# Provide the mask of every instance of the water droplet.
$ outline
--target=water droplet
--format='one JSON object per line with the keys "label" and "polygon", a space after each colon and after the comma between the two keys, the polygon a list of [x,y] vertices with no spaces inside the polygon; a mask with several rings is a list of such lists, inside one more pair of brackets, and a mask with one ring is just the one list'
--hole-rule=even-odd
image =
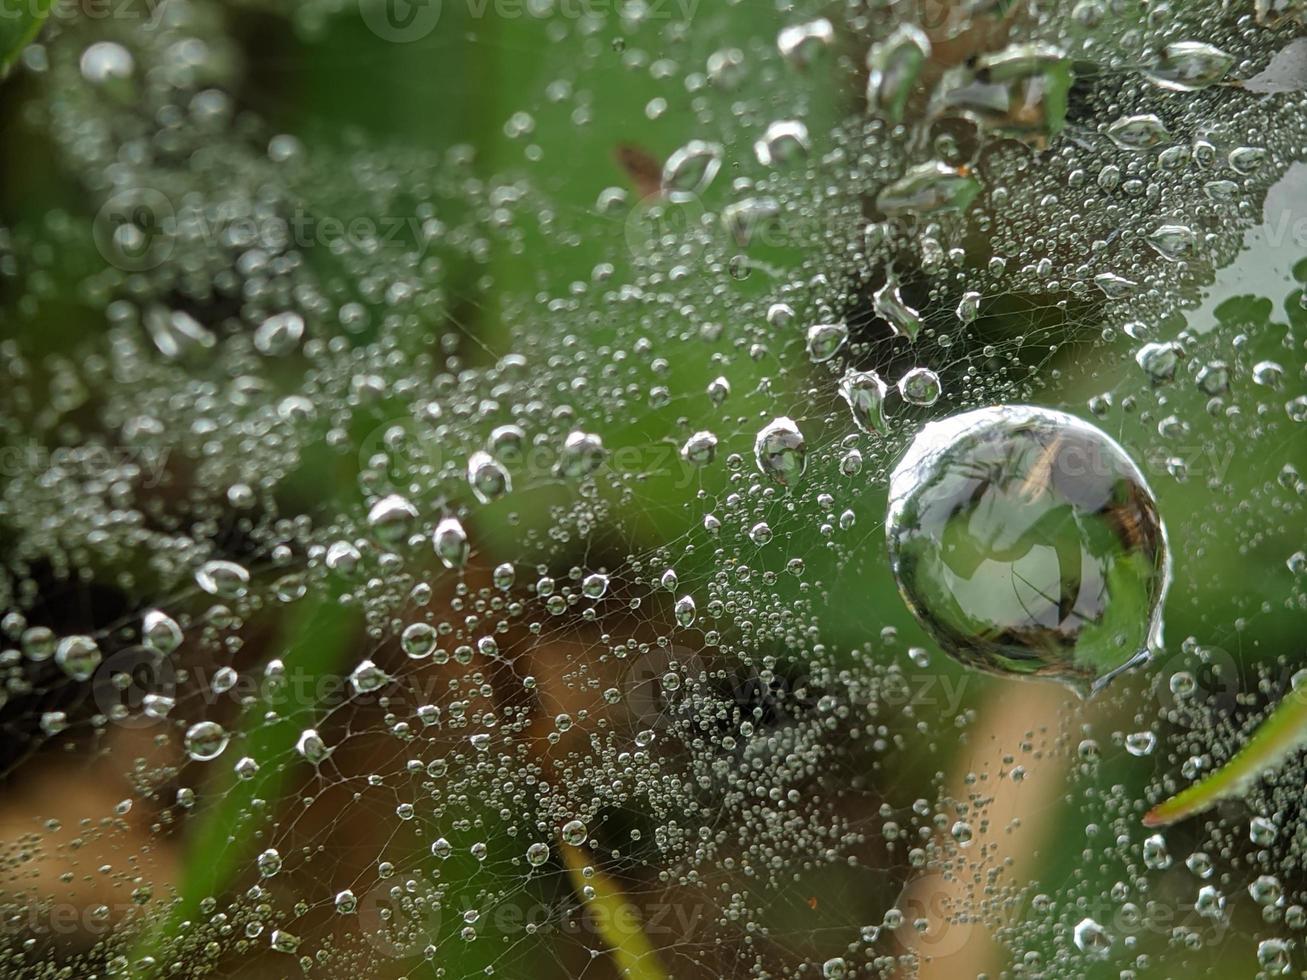
{"label": "water droplet", "polygon": [[300,938],[284,930],[275,928],[270,935],[270,947],[275,951],[289,954],[293,954],[299,948]]}
{"label": "water droplet", "polygon": [[25,656],[32,662],[43,662],[48,660],[55,654],[57,646],[57,637],[53,630],[44,626],[31,626],[24,631],[21,638],[21,645]]}
{"label": "water droplet", "polygon": [[368,658],[359,663],[351,674],[349,680],[356,694],[370,693],[379,689],[388,683],[392,678]]}
{"label": "water droplet", "polygon": [[120,44],[108,40],[90,44],[82,53],[79,64],[81,73],[86,80],[94,84],[101,84],[114,80],[128,79],[133,75],[135,66],[131,53]]}
{"label": "water droplet", "polygon": [[162,655],[166,656],[174,652],[181,644],[183,637],[181,629],[174,619],[158,609],[149,611],[144,615],[141,635],[143,643],[152,650]]}
{"label": "water droplet", "polygon": [[282,867],[282,860],[281,856],[276,848],[269,848],[260,853],[256,860],[256,864],[261,876],[265,878],[272,877],[279,873]]}
{"label": "water droplet", "polygon": [[1128,753],[1133,756],[1140,757],[1150,755],[1156,746],[1156,735],[1150,731],[1142,731],[1128,734],[1125,739],[1125,746]]}
{"label": "water droplet", "polygon": [[915,340],[922,326],[922,322],[919,312],[902,301],[899,283],[891,277],[873,295],[873,308],[876,315],[887,321],[895,335],[904,337],[910,341]]}
{"label": "water droplet", "polygon": [[285,356],[295,349],[304,335],[304,321],[298,313],[285,312],[268,317],[262,322],[254,333],[253,342],[257,351],[268,356]]}
{"label": "water droplet", "polygon": [[1181,41],[1166,45],[1157,64],[1142,74],[1159,87],[1173,91],[1194,91],[1205,88],[1221,80],[1233,65],[1235,59],[1230,54],[1210,44],[1194,41]]}
{"label": "water droplet", "polygon": [[357,547],[347,541],[336,541],[329,546],[324,559],[328,568],[346,574],[353,573],[362,557]]}
{"label": "water droplet", "polygon": [[413,623],[406,627],[401,635],[401,645],[405,653],[412,659],[421,659],[431,655],[435,648],[437,640],[436,631],[429,623]]}
{"label": "water droplet", "polygon": [[585,843],[588,836],[588,829],[583,821],[575,819],[568,822],[562,827],[561,836],[564,842],[572,846],[579,846]]}
{"label": "water droplet", "polygon": [[963,294],[956,308],[955,314],[960,323],[969,324],[975,321],[979,314],[981,294],[975,291],[968,291]]}
{"label": "water droplet", "polygon": [[1164,143],[1170,138],[1170,134],[1160,119],[1155,114],[1142,114],[1119,118],[1106,129],[1107,134],[1120,148],[1137,151],[1151,150]]}
{"label": "water droplet", "polygon": [[664,192],[670,195],[698,195],[708,187],[720,170],[723,152],[721,145],[700,140],[693,140],[671,153],[663,169],[662,182]]}
{"label": "water droplet", "polygon": [[797,68],[803,69],[809,67],[823,51],[834,42],[834,28],[827,18],[819,18],[809,22],[785,27],[777,35],[777,47],[780,54],[786,61]]}
{"label": "water droplet", "polygon": [[451,569],[463,568],[469,556],[469,544],[466,532],[458,519],[452,516],[441,519],[432,535],[432,542],[435,553],[445,567]]}
{"label": "water droplet", "polygon": [[1164,870],[1171,865],[1172,860],[1162,834],[1154,834],[1144,840],[1142,851],[1145,866],[1152,870]]}
{"label": "water droplet", "polygon": [[598,435],[574,430],[566,438],[559,459],[558,468],[561,475],[573,479],[582,479],[594,473],[604,461],[606,453],[602,440]]}
{"label": "water droplet", "polygon": [[1256,953],[1258,965],[1269,975],[1285,975],[1291,972],[1292,966],[1289,942],[1279,939],[1267,939],[1259,942]]}
{"label": "water droplet", "polygon": [[319,764],[327,758],[331,751],[315,729],[310,728],[302,731],[296,743],[296,752],[307,761],[315,765]]}
{"label": "water droplet", "polygon": [[1223,917],[1226,901],[1224,895],[1215,887],[1211,885],[1204,885],[1199,890],[1193,904],[1195,913],[1203,917],[1216,920]]}
{"label": "water droplet", "polygon": [[790,418],[782,416],[771,421],[759,431],[755,440],[755,460],[760,472],[781,485],[791,487],[797,485],[806,467],[806,442],[796,423]]}
{"label": "water droplet", "polygon": [[851,371],[840,381],[839,392],[848,405],[855,424],[866,433],[884,435],[888,427],[883,405],[887,392],[887,384],[873,371]]}
{"label": "water droplet", "polygon": [[101,662],[102,654],[95,640],[85,635],[71,635],[59,640],[55,654],[55,661],[68,677],[77,681],[84,681],[89,679]]}
{"label": "water droplet", "polygon": [[1104,685],[1116,673],[1146,658],[1148,649],[1160,643],[1160,606],[1170,579],[1165,536],[1152,495],[1141,473],[1112,439],[1091,425],[1061,412],[1025,406],[999,406],[966,413],[926,425],[892,473],[886,527],[893,570],[908,606],[944,649],[966,664],[997,674],[1054,678],[1085,694]]}
{"label": "water droplet", "polygon": [[481,450],[473,453],[469,459],[467,469],[467,480],[476,498],[483,504],[487,504],[511,491],[511,479],[507,470],[491,455]]}
{"label": "water droplet", "polygon": [[1137,289],[1138,284],[1134,281],[1110,272],[1099,273],[1094,278],[1094,282],[1107,298],[1120,298],[1127,295]]}
{"label": "water droplet", "polygon": [[213,560],[204,563],[196,572],[195,579],[199,587],[207,593],[225,598],[238,598],[245,594],[249,580],[249,572],[242,566],[234,562],[223,560]]}
{"label": "water droplet", "polygon": [[1191,257],[1197,246],[1197,237],[1193,230],[1186,225],[1176,224],[1163,224],[1150,233],[1146,239],[1149,245],[1159,254],[1170,261],[1181,261]]}
{"label": "water droplet", "polygon": [[942,390],[939,378],[932,370],[924,367],[917,367],[911,369],[900,378],[897,385],[900,394],[907,403],[928,408],[938,400]]}
{"label": "water droplet", "polygon": [[704,430],[692,434],[681,447],[680,454],[685,461],[695,465],[703,465],[712,461],[715,456],[718,443],[716,435],[709,431]]}
{"label": "water droplet", "polygon": [[412,530],[418,516],[417,510],[409,500],[397,494],[392,494],[379,499],[369,510],[367,521],[369,526],[381,541],[391,543],[401,540]]}
{"label": "water droplet", "polygon": [[227,746],[229,737],[224,728],[216,722],[202,721],[190,726],[184,735],[184,746],[188,756],[194,761],[210,761],[220,756]]}
{"label": "water droplet", "polygon": [[868,80],[866,89],[867,103],[875,111],[895,122],[901,120],[913,86],[931,53],[931,44],[926,34],[913,24],[902,24],[883,41],[871,47],[867,55]]}
{"label": "water droplet", "polygon": [[582,592],[587,598],[598,599],[605,595],[609,585],[609,577],[605,574],[596,572],[588,575],[582,580]]}
{"label": "water droplet", "polygon": [[1059,48],[1041,44],[1015,44],[998,52],[977,57],[970,66],[960,66],[946,73],[932,95],[929,110],[931,117],[958,114],[993,132],[1040,148],[1064,126],[1072,77],[1072,60]]}
{"label": "water droplet", "polygon": [[1081,951],[1096,958],[1105,958],[1109,955],[1113,942],[1111,935],[1097,922],[1091,918],[1084,918],[1074,927],[1073,936],[1076,947]]}
{"label": "water droplet", "polygon": [[215,335],[184,311],[171,311],[159,306],[152,306],[146,312],[144,323],[157,349],[166,357],[173,360],[193,357],[214,348],[217,342]]}
{"label": "water droplet", "polygon": [[755,156],[762,166],[773,167],[791,163],[808,155],[810,144],[808,129],[803,122],[796,120],[780,120],[770,123],[763,135],[754,145]]}
{"label": "water droplet", "polygon": [[496,566],[492,573],[493,582],[496,588],[502,591],[508,591],[514,586],[516,574],[514,566],[510,563],[505,562]]}
{"label": "water droplet", "polygon": [[980,190],[980,182],[968,172],[948,165],[939,160],[913,166],[898,180],[883,188],[877,196],[876,205],[883,213],[891,217],[905,214],[928,215],[944,212],[965,210]]}
{"label": "water droplet", "polygon": [[1274,822],[1264,816],[1254,816],[1249,822],[1249,840],[1256,845],[1263,847],[1270,846],[1278,836],[1278,828]]}
{"label": "water droplet", "polygon": [[810,326],[807,332],[806,347],[809,358],[816,363],[827,361],[841,349],[848,339],[849,333],[846,323],[821,323]]}
{"label": "water droplet", "polygon": [[1174,342],[1157,342],[1144,345],[1136,354],[1136,362],[1145,372],[1153,383],[1162,383],[1173,378],[1183,353],[1182,348]]}

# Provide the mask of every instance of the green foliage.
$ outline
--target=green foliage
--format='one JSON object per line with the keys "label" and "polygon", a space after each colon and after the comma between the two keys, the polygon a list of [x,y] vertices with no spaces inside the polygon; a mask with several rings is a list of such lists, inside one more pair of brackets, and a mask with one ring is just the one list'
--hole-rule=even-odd
{"label": "green foliage", "polygon": [[53,0],[5,0],[0,5],[0,79],[9,71],[25,47],[35,39],[48,16],[53,5]]}

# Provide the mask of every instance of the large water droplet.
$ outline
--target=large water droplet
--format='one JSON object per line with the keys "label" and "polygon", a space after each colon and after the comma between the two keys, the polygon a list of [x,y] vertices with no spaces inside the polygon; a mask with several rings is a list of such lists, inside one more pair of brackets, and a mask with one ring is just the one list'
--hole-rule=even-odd
{"label": "large water droplet", "polygon": [[1041,44],[1016,44],[995,53],[980,56],[970,63],[947,72],[931,97],[930,116],[960,115],[997,134],[1014,138],[1035,146],[1042,146],[1064,126],[1073,74],[1071,58],[1061,49]]}
{"label": "large water droplet", "polygon": [[446,568],[454,569],[463,567],[466,563],[469,553],[469,544],[466,532],[460,521],[454,517],[446,517],[439,522],[432,536],[433,547],[437,556]]}
{"label": "large water droplet", "polygon": [[1169,580],[1169,561],[1164,530],[1151,492],[1141,473],[1118,444],[1095,427],[1062,412],[1023,406],[1000,406],[967,412],[924,427],[891,475],[887,535],[893,569],[906,603],[943,648],[964,663],[996,674],[1054,678],[1087,695],[1102,686],[1116,673],[1147,658],[1149,649],[1160,644],[1160,608]]}
{"label": "large water droplet", "polygon": [[932,161],[912,167],[898,180],[882,189],[876,199],[877,206],[885,215],[894,216],[905,214],[926,215],[949,211],[964,211],[980,190],[980,183],[968,173],[939,161]]}
{"label": "large water droplet", "polygon": [[68,677],[74,680],[83,681],[90,678],[102,660],[102,654],[95,640],[86,635],[71,635],[59,641],[55,655],[55,661]]}
{"label": "large water droplet", "polygon": [[671,154],[666,161],[662,178],[664,192],[670,194],[695,195],[702,193],[711,183],[721,168],[723,150],[719,144],[698,140],[692,140]]}
{"label": "large water droplet", "polygon": [[165,656],[171,654],[180,646],[183,637],[181,629],[174,619],[162,611],[155,609],[147,612],[144,617],[141,634],[143,643],[152,650]]}
{"label": "large water droplet", "polygon": [[839,322],[837,323],[818,323],[809,327],[806,339],[806,347],[808,355],[813,362],[819,363],[829,360],[842,348],[848,339],[849,331],[846,324]]}
{"label": "large water droplet", "polygon": [[840,394],[848,404],[855,424],[865,432],[884,435],[888,427],[883,405],[887,392],[886,383],[873,371],[852,371],[843,378],[839,387]]}
{"label": "large water droplet", "polygon": [[868,79],[866,91],[868,105],[895,122],[900,120],[913,85],[931,52],[931,44],[926,34],[914,25],[903,23],[886,40],[872,47],[867,54]]}
{"label": "large water droplet", "polygon": [[802,69],[808,67],[834,40],[834,29],[832,24],[827,18],[819,18],[809,22],[785,27],[777,35],[777,49],[785,60],[796,67]]}
{"label": "large water droplet", "polygon": [[256,349],[261,353],[268,356],[285,356],[295,349],[304,334],[304,320],[299,314],[292,312],[284,312],[269,317],[263,321],[254,333],[253,342]]}
{"label": "large water droplet", "polygon": [[1144,72],[1145,77],[1160,87],[1174,91],[1193,91],[1207,87],[1221,80],[1234,63],[1234,58],[1228,53],[1210,44],[1193,41],[1182,41],[1170,44],[1165,47],[1157,65]]}
{"label": "large water droplet", "polygon": [[223,753],[230,738],[222,726],[213,721],[202,721],[191,726],[185,734],[184,743],[187,756],[196,761],[211,761]]}
{"label": "large water droplet", "polygon": [[806,466],[806,440],[792,419],[782,416],[771,421],[758,432],[755,442],[755,457],[759,470],[765,475],[786,487],[793,487],[798,483]]}
{"label": "large water droplet", "polygon": [[1151,113],[1120,118],[1107,127],[1107,135],[1119,146],[1125,149],[1140,151],[1155,148],[1169,139],[1170,134],[1160,119]]}
{"label": "large water droplet", "polygon": [[895,335],[904,337],[910,341],[915,340],[922,326],[921,314],[902,300],[898,282],[891,277],[873,295],[873,311],[888,323]]}
{"label": "large water droplet", "polygon": [[467,471],[468,482],[476,498],[483,503],[488,503],[506,494],[511,491],[511,478],[506,469],[491,455],[481,450],[473,453],[469,459]]}
{"label": "large water droplet", "polygon": [[370,508],[367,519],[369,525],[381,540],[388,542],[398,541],[410,531],[417,517],[417,510],[409,500],[397,494],[391,494],[380,499]]}

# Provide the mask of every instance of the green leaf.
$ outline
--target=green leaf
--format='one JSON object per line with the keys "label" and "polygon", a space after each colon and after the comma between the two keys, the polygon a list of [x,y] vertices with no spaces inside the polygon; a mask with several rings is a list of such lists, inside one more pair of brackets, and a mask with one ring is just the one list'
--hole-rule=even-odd
{"label": "green leaf", "polygon": [[[593,867],[583,850],[564,844],[559,844],[574,888],[578,894],[584,896],[593,913],[599,932],[610,948],[610,952],[620,975],[628,980],[666,980],[667,976],[640,923],[638,912],[627,900],[617,883]],[[584,872],[587,867],[592,867],[589,876]]]}
{"label": "green leaf", "polygon": [[34,40],[48,16],[53,5],[53,0],[0,0],[0,78],[4,77],[27,45]]}
{"label": "green leaf", "polygon": [[1204,779],[1150,810],[1143,818],[1144,825],[1152,827],[1169,825],[1202,812],[1224,800],[1242,797],[1259,778],[1274,771],[1297,749],[1307,743],[1307,684],[1290,692],[1261,724],[1243,748],[1226,764]]}
{"label": "green leaf", "polygon": [[[239,779],[228,764],[225,774],[201,791],[214,797],[214,804],[196,819],[187,836],[178,900],[164,919],[137,944],[136,957],[161,954],[179,934],[182,923],[195,915],[204,899],[230,889],[249,857],[256,835],[241,833],[241,826],[260,810],[252,802],[258,798],[273,804],[284,796],[283,787],[296,767],[290,760],[305,719],[295,710],[306,705],[282,704],[276,721],[266,721],[267,701],[262,699],[250,712],[242,752],[261,764],[254,778]],[[337,596],[330,590],[322,598],[308,603],[287,625],[284,661],[288,673],[305,680],[291,689],[315,691],[317,680],[337,672],[346,646],[358,633],[361,619],[358,609],[341,605]]]}

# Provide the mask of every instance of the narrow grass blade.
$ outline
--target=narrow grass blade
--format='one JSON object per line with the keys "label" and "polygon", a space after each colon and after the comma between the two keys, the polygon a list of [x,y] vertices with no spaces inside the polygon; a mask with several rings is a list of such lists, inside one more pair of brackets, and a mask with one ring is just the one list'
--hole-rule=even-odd
{"label": "narrow grass blade", "polygon": [[4,77],[15,62],[23,49],[35,38],[48,16],[54,0],[0,0],[0,78]]}
{"label": "narrow grass blade", "polygon": [[637,910],[629,903],[616,882],[596,869],[587,877],[582,870],[591,864],[582,850],[565,844],[559,844],[574,888],[584,898],[594,913],[594,919],[602,937],[607,942],[620,975],[628,980],[667,980],[667,976],[641,925]]}
{"label": "narrow grass blade", "polygon": [[1145,826],[1154,827],[1168,825],[1205,811],[1221,801],[1241,797],[1262,776],[1275,770],[1298,748],[1307,743],[1307,684],[1302,689],[1291,691],[1257,729],[1242,749],[1227,763],[1204,779],[1150,810],[1142,819]]}
{"label": "narrow grass blade", "polygon": [[[250,713],[250,726],[241,750],[262,765],[253,779],[238,779],[227,764],[228,776],[203,790],[217,799],[188,832],[177,899],[168,917],[138,943],[135,956],[159,955],[177,935],[180,924],[195,915],[205,897],[217,896],[231,887],[242,868],[246,866],[256,837],[245,834],[248,844],[242,845],[231,839],[248,816],[257,797],[275,804],[283,795],[283,786],[295,764],[289,760],[305,718],[294,709],[312,706],[288,704],[276,721],[266,721],[264,704]],[[288,671],[306,681],[299,689],[315,690],[315,680],[339,670],[346,645],[358,635],[361,618],[358,609],[341,605],[335,593],[309,603],[288,623],[282,659]]]}

